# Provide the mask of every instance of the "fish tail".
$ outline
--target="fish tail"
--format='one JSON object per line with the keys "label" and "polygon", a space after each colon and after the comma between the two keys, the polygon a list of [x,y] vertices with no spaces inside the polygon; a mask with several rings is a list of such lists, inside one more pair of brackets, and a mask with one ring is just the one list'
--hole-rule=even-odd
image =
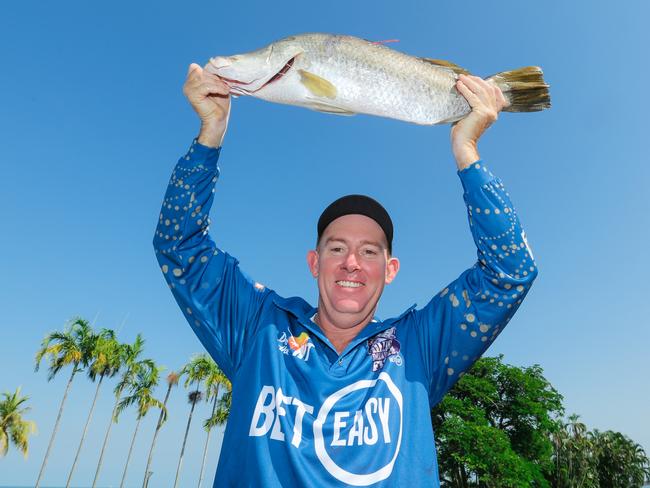
{"label": "fish tail", "polygon": [[502,91],[510,105],[503,109],[505,112],[531,112],[544,110],[551,106],[549,85],[544,82],[542,69],[535,66],[529,66],[513,70],[500,72],[485,79],[494,82]]}

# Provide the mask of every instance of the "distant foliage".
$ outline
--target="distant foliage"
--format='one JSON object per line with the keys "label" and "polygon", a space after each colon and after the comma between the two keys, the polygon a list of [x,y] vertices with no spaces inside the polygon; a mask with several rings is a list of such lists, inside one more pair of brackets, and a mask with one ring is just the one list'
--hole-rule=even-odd
{"label": "distant foliage", "polygon": [[621,433],[608,431],[602,433],[595,429],[591,434],[593,441],[595,454],[597,458],[599,488],[637,488],[643,485],[645,479],[650,478],[650,461],[642,447]]}
{"label": "distant foliage", "polygon": [[562,397],[544,377],[541,366],[521,368],[505,364],[500,357],[480,359],[431,412],[439,459],[441,483],[443,488],[520,488],[524,487],[573,488],[640,488],[650,473],[650,461],[641,447],[625,436],[616,432],[589,431],[576,414],[569,416],[565,423],[562,419],[564,412]]}
{"label": "distant foliage", "polygon": [[432,419],[440,461],[440,474],[443,487],[506,487],[518,488],[528,486],[551,487],[547,478],[553,468],[551,458],[553,450],[551,435],[559,428],[555,418],[562,413],[562,397],[543,376],[541,367],[519,368],[504,364],[501,356],[494,358],[483,358],[467,373],[432,411]]}

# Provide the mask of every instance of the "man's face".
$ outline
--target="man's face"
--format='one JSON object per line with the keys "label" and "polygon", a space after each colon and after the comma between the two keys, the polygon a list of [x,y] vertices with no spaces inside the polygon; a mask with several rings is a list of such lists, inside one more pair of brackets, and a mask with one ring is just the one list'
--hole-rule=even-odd
{"label": "man's face", "polygon": [[[363,215],[353,214],[336,218],[323,232],[317,250],[309,252],[307,258],[312,275],[318,279],[319,295],[319,315],[323,312],[327,313],[329,319],[344,328],[354,326],[373,315],[385,285],[393,280],[399,268],[399,260],[388,255],[386,237],[380,226],[372,219]],[[320,307],[326,308],[321,312]]]}

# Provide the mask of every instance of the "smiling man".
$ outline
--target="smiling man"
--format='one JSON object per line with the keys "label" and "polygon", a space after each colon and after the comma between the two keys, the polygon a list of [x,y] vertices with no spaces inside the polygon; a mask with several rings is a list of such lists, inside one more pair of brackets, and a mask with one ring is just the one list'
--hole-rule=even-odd
{"label": "smiling man", "polygon": [[472,113],[452,127],[451,142],[464,192],[470,226],[479,260],[420,309],[410,308],[398,317],[380,321],[375,315],[384,286],[392,282],[399,270],[399,260],[392,255],[393,224],[387,211],[371,197],[350,194],[332,203],[318,219],[316,248],[307,253],[308,266],[318,285],[319,299],[316,309],[299,297],[285,298],[246,277],[235,258],[217,248],[208,234],[208,217],[219,172],[217,161],[228,122],[230,99],[227,87],[219,78],[192,64],[183,91],[202,121],[200,134],[173,170],[153,242],[162,271],[185,317],[204,346],[232,381],[232,404],[214,486],[286,487],[305,486],[439,486],[438,469],[429,411],[480,356],[504,328],[527,293],[538,271],[516,214],[501,181],[492,174],[478,157],[477,142],[506,103],[499,89],[477,77],[461,75],[456,87],[472,106]]}

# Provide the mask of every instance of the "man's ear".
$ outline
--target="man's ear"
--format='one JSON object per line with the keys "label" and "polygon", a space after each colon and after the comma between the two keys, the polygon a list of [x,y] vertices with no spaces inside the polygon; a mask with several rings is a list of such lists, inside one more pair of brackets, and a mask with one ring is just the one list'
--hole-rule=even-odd
{"label": "man's ear", "polygon": [[314,278],[318,278],[319,268],[319,258],[317,250],[309,250],[306,257],[307,259],[307,263],[309,267],[311,273]]}
{"label": "man's ear", "polygon": [[400,267],[400,263],[397,257],[391,257],[388,261],[386,267],[386,272],[385,283],[390,284],[396,276]]}

